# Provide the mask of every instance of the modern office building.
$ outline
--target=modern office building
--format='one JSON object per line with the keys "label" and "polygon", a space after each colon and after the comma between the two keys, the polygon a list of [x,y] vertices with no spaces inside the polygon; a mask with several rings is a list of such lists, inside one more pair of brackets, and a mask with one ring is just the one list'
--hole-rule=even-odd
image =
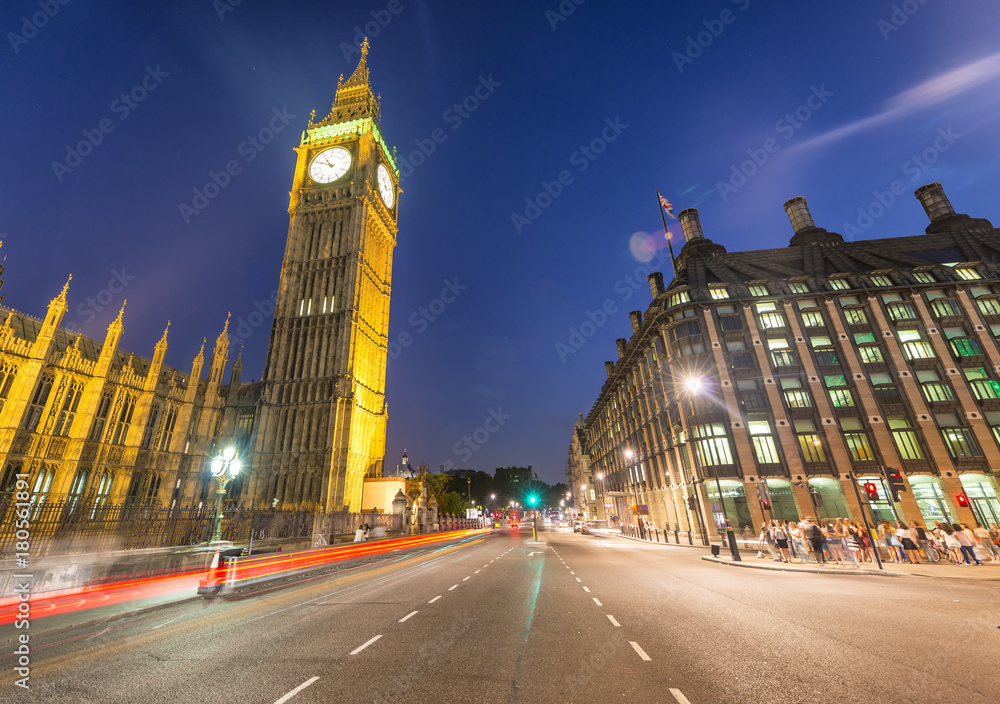
{"label": "modern office building", "polygon": [[[696,209],[679,213],[687,242],[676,259],[674,280],[665,288],[661,273],[648,276],[653,300],[647,310],[631,312],[632,337],[617,340],[618,361],[606,363],[607,379],[579,434],[594,475],[604,475],[597,491],[616,506],[608,510],[632,525],[648,510],[648,523],[664,529],[715,535],[729,518],[736,533],[756,532],[764,518],[860,517],[862,503],[876,517],[929,523],[938,520],[1000,524],[995,471],[1000,465],[1000,234],[989,221],[956,213],[937,182],[915,191],[930,220],[925,234],[850,242],[815,225],[803,197],[785,203],[794,233],[787,248],[733,252],[705,237]],[[905,489],[895,501],[883,476],[883,466],[901,472]]]}

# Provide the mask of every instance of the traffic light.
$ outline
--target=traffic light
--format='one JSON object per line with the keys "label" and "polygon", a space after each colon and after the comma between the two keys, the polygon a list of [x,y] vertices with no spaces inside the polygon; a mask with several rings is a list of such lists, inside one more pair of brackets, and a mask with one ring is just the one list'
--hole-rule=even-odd
{"label": "traffic light", "polygon": [[968,497],[965,493],[961,493],[956,496],[956,501],[959,507],[966,508],[970,508],[970,503]]}
{"label": "traffic light", "polygon": [[688,508],[692,511],[696,510],[696,502],[694,497],[690,495],[687,499]]}
{"label": "traffic light", "polygon": [[908,491],[906,485],[899,469],[884,466],[880,469],[894,500],[898,502],[900,500],[899,493]]}
{"label": "traffic light", "polygon": [[873,482],[867,482],[864,487],[868,497],[869,501],[879,501],[878,489],[877,485]]}
{"label": "traffic light", "polygon": [[757,487],[758,499],[764,510],[771,511],[772,509],[772,504],[771,497],[767,483],[763,481],[757,483]]}
{"label": "traffic light", "polygon": [[533,507],[536,503],[536,498],[534,495],[530,495],[532,496],[529,496],[529,504]]}
{"label": "traffic light", "polygon": [[813,505],[817,509],[823,507],[823,499],[821,494],[814,491],[810,491],[810,495]]}

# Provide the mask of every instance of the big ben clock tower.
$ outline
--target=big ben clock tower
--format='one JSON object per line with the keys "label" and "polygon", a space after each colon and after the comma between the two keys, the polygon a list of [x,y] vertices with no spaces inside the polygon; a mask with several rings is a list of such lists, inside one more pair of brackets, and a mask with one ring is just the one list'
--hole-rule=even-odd
{"label": "big ben clock tower", "polygon": [[263,501],[279,500],[285,506],[299,505],[320,511],[361,510],[362,482],[367,473],[380,475],[385,451],[386,420],[385,385],[392,265],[397,229],[398,168],[380,133],[380,101],[372,92],[367,64],[368,43],[365,39],[359,65],[347,81],[340,80],[330,114],[318,123],[311,119],[299,145],[289,207],[290,221],[263,380],[264,385],[254,455],[258,497]]}

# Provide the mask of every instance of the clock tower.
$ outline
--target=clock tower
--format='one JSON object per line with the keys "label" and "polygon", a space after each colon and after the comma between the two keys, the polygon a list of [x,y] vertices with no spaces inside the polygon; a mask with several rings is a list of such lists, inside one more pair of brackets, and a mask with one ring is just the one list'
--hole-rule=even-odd
{"label": "clock tower", "polygon": [[315,122],[315,111],[298,147],[289,208],[290,220],[264,374],[260,414],[254,446],[255,492],[262,503],[277,499],[282,507],[301,507],[318,511],[360,510],[364,476],[381,476],[385,448],[386,420],[385,386],[392,265],[397,229],[398,168],[380,132],[380,98],[373,95],[367,65],[368,43],[365,39],[359,65],[349,79],[339,81],[332,109],[322,121]]}

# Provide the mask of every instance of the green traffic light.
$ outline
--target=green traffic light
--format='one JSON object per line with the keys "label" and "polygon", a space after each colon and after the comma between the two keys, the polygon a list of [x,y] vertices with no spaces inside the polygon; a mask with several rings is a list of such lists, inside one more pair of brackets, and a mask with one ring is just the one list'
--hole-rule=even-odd
{"label": "green traffic light", "polygon": [[530,496],[529,499],[529,503],[533,505],[536,503],[536,497],[532,496]]}

